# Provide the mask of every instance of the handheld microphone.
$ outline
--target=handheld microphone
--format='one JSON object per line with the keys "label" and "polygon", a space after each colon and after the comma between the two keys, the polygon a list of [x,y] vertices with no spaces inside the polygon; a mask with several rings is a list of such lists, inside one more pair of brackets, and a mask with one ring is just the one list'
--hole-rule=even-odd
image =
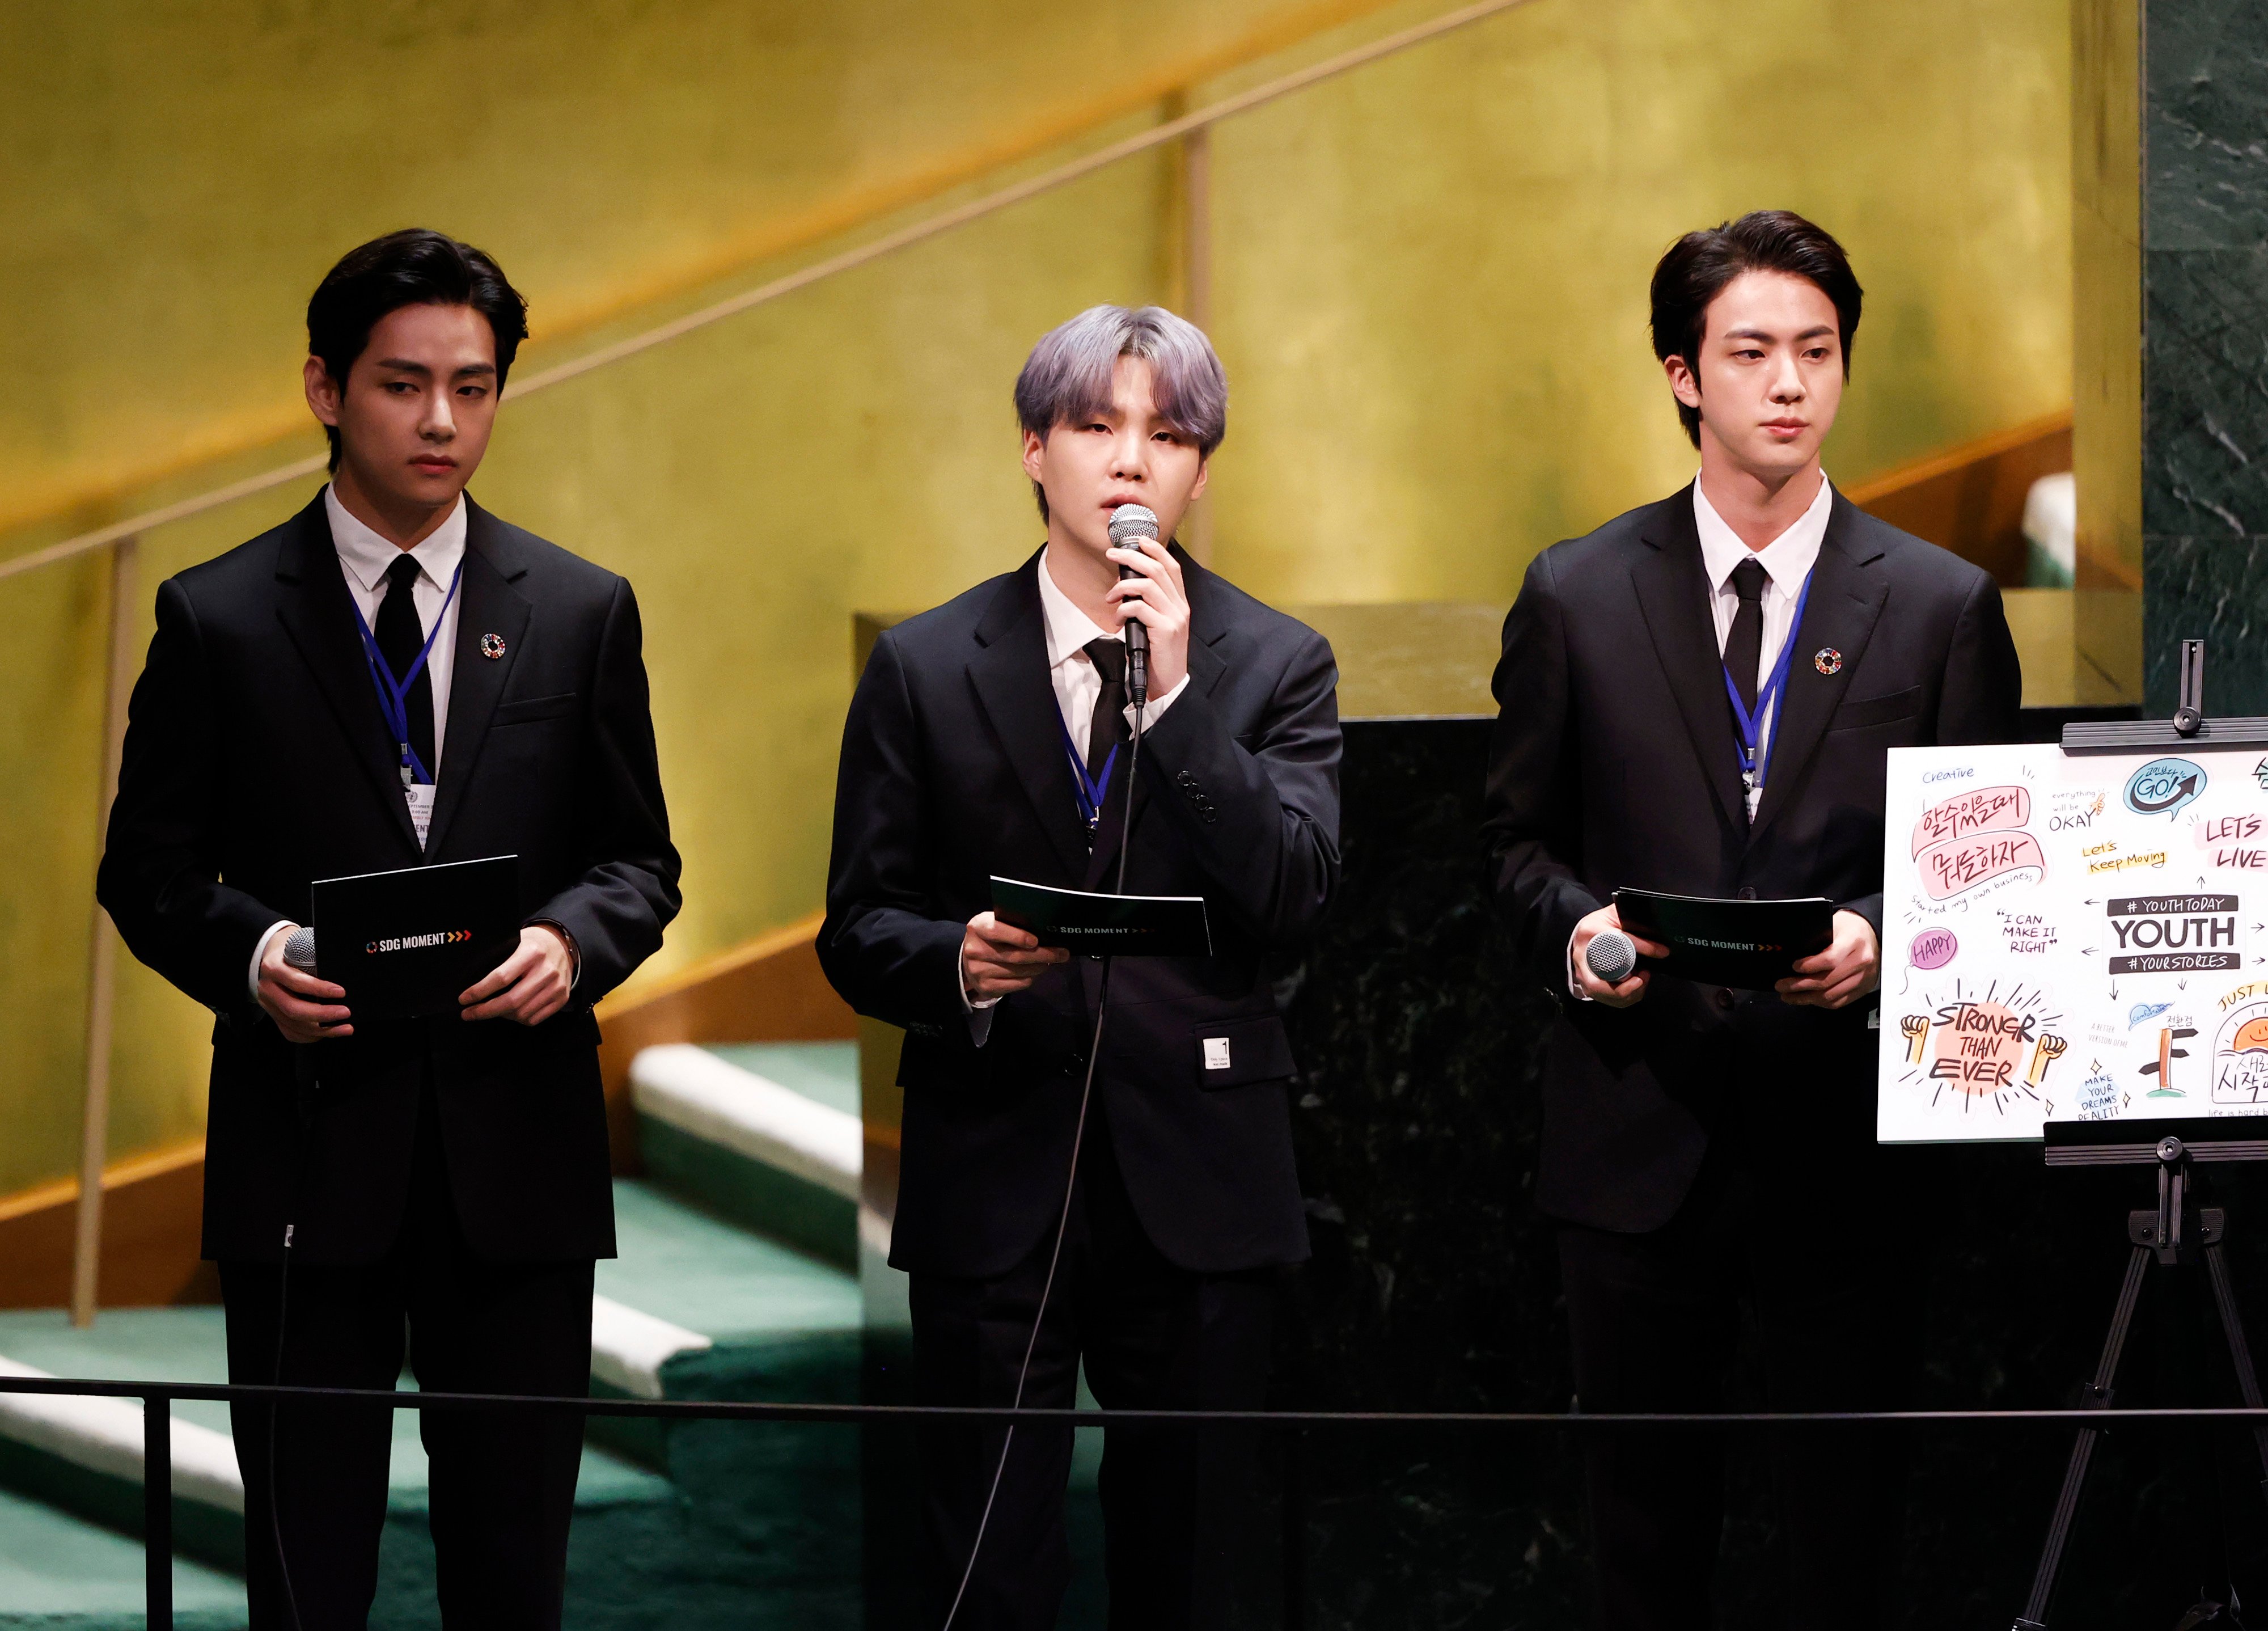
{"label": "handheld microphone", "polygon": [[311,975],[316,974],[317,965],[314,933],[312,928],[302,926],[297,928],[287,937],[282,954],[284,961],[291,967]]}
{"label": "handheld microphone", "polygon": [[1591,972],[1608,985],[1618,985],[1630,977],[1637,964],[1637,954],[1634,943],[1627,935],[1616,929],[1602,929],[1594,935],[1587,946],[1585,958]]}
{"label": "handheld microphone", "polygon": [[[1160,536],[1157,517],[1147,506],[1130,504],[1116,507],[1108,528],[1109,542],[1114,548],[1135,548],[1138,540],[1157,541]],[[1128,685],[1130,703],[1139,708],[1146,703],[1148,639],[1147,625],[1129,617],[1123,629],[1128,651]],[[1119,568],[1121,579],[1137,576],[1131,568],[1123,565]]]}

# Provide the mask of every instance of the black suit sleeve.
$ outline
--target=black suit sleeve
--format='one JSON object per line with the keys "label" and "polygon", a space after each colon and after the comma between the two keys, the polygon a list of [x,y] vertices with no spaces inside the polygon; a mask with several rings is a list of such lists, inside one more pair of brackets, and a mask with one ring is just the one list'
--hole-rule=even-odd
{"label": "black suit sleeve", "polygon": [[195,607],[177,580],[168,579],[158,590],[157,625],[145,667],[132,692],[119,781],[97,881],[97,896],[133,955],[196,1000],[224,1014],[247,1007],[250,957],[260,935],[285,914],[219,881],[221,848],[217,830],[232,791],[218,786],[219,748],[210,673]]}
{"label": "black suit sleeve", "polygon": [[[2021,666],[1997,582],[1979,570],[1962,604],[1948,646],[1932,741],[1940,746],[2005,743],[2018,741],[2021,690]],[[1883,919],[1883,896],[1881,890],[1838,904],[1838,909],[1856,911],[1874,926],[1879,943]]]}
{"label": "black suit sleeve", "polygon": [[2002,743],[2017,740],[2021,693],[2021,667],[1997,582],[1980,572],[1958,617],[1949,649],[1936,724],[1935,742],[1945,746]]}
{"label": "black suit sleeve", "polygon": [[1502,656],[1493,675],[1492,692],[1500,707],[1489,756],[1484,823],[1494,898],[1513,936],[1515,956],[1521,966],[1553,992],[1565,993],[1566,947],[1578,920],[1601,905],[1578,877],[1582,817],[1564,616],[1548,553],[1533,561],[1505,625]]}
{"label": "black suit sleeve", "polygon": [[642,653],[642,627],[635,596],[627,580],[618,580],[601,631],[595,668],[584,795],[578,807],[581,848],[587,860],[585,874],[530,915],[529,922],[553,922],[572,935],[579,958],[574,1000],[579,1006],[593,1004],[620,984],[662,944],[664,928],[680,910],[680,858],[670,839]]}
{"label": "black suit sleeve", "polygon": [[822,970],[837,992],[858,1012],[910,1030],[932,1030],[961,1018],[957,963],[965,925],[931,916],[925,833],[932,830],[919,765],[921,751],[913,704],[893,631],[885,631],[878,640],[854,693],[846,720],[838,771],[826,915],[817,944]]}
{"label": "black suit sleeve", "polygon": [[1142,742],[1143,771],[1150,795],[1178,825],[1208,876],[1207,899],[1225,905],[1266,945],[1288,951],[1299,946],[1319,922],[1336,889],[1340,871],[1338,772],[1343,747],[1336,705],[1336,669],[1328,641],[1309,630],[1277,681],[1266,714],[1248,747],[1231,734],[1195,675]]}

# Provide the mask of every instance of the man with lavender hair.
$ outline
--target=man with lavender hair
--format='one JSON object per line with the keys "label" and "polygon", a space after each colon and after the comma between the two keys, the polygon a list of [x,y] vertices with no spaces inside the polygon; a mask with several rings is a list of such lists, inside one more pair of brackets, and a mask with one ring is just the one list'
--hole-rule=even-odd
{"label": "man with lavender hair", "polygon": [[[1336,668],[1326,640],[1233,587],[1171,543],[1226,430],[1226,380],[1206,336],[1168,311],[1096,306],[1037,344],[1015,386],[1024,467],[1046,526],[1045,544],[1020,566],[882,634],[856,691],[843,735],[821,963],[857,1010],[905,1028],[901,1177],[890,1262],[909,1273],[917,1384],[924,1403],[1069,1406],[1082,1361],[1097,1400],[1108,1408],[1253,1408],[1263,1403],[1278,1273],[1308,1254],[1285,1093],[1295,1066],[1270,986],[1322,916],[1339,880]],[[1070,1576],[1063,1504],[1072,1442],[1070,1428],[959,1425],[925,1428],[920,1443],[931,1626],[1049,1627]],[[1217,1620],[1244,1442],[1222,1433],[1110,1428],[1101,1482],[1113,1624],[1165,1629]],[[994,919],[993,875],[1069,889],[1116,889],[1129,801],[1123,887],[1128,894],[1204,896],[1211,928],[1211,956],[1125,959],[1111,968],[1107,1023],[1090,1062],[1104,969]],[[1136,756],[1123,629],[1147,629],[1150,682]],[[1158,538],[1111,546],[1113,513],[1132,504],[1155,513]]]}

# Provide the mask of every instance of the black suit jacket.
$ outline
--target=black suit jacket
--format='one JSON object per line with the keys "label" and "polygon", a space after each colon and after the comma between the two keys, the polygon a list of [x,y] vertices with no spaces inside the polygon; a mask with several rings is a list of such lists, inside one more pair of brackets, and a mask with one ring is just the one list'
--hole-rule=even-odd
{"label": "black suit jacket", "polygon": [[[448,718],[427,852],[419,853],[320,495],[290,522],[160,585],[156,635],[135,692],[98,893],[131,950],[217,1015],[205,1169],[204,1252],[209,1258],[276,1258],[287,1218],[303,1260],[372,1261],[391,1246],[401,1221],[424,1061],[434,1070],[445,1152],[458,1212],[471,1248],[494,1260],[585,1259],[614,1252],[608,1141],[591,1007],[655,949],[679,905],[678,870],[659,779],[637,607],[628,581],[497,519],[470,501]],[[247,973],[257,938],[278,919],[308,921],[313,879],[504,854],[517,854],[524,921],[553,921],[574,936],[581,970],[569,1009],[540,1027],[446,1019],[357,1026],[351,1039],[291,1045],[248,995]],[[305,1174],[297,1114],[309,1109]],[[479,650],[490,633],[504,642],[498,659]]]}
{"label": "black suit jacket", "polygon": [[[856,690],[844,731],[821,962],[836,988],[858,1011],[905,1027],[901,1175],[891,1262],[901,1268],[971,1277],[1003,1273],[1032,1250],[1061,1207],[1101,965],[1074,959],[998,1005],[985,1046],[974,1046],[959,993],[958,952],[967,921],[990,908],[991,874],[1065,888],[1113,889],[1126,779],[1116,777],[1092,855],[1078,815],[1047,661],[1038,557],[881,635]],[[1128,893],[1204,895],[1211,920],[1212,957],[1125,960],[1115,965],[1096,1089],[1132,1203],[1155,1245],[1182,1268],[1216,1273],[1300,1260],[1307,1250],[1285,1095],[1295,1068],[1270,981],[1323,914],[1338,881],[1336,669],[1322,636],[1254,600],[1179,553],[1191,609],[1189,685],[1143,741],[1125,882]],[[1231,1067],[1203,1069],[1205,1037],[1229,1038]]]}
{"label": "black suit jacket", "polygon": [[1743,1121],[1777,1140],[1793,1162],[1833,1167],[1834,1153],[1871,1147],[1875,1081],[1866,1000],[1833,1013],[1658,977],[1640,1003],[1623,1010],[1568,998],[1565,949],[1576,922],[1624,886],[1701,896],[1827,897],[1881,926],[1886,750],[1894,747],[2008,741],[2016,725],[2021,675],[1997,587],[1982,570],[1867,515],[1837,493],[1794,644],[1765,791],[1753,826],[1744,819],[1735,737],[1689,488],[1539,555],[1507,619],[1493,691],[1501,709],[1491,751],[1485,825],[1496,898],[1512,929],[1521,972],[1562,999],[1546,1058],[1539,1203],[1549,1214],[1613,1230],[1647,1231],[1667,1221],[1686,1196],[1712,1136]]}

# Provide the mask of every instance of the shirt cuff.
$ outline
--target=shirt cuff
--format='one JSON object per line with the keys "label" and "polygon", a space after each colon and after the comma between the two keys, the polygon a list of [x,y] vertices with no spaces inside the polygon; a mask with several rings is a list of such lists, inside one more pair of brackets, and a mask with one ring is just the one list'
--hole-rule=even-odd
{"label": "shirt cuff", "polygon": [[1567,946],[1566,960],[1567,972],[1567,985],[1570,995],[1579,1001],[1589,1002],[1596,1000],[1582,989],[1576,966],[1574,947],[1575,932],[1571,932]]}
{"label": "shirt cuff", "polygon": [[289,920],[278,920],[263,932],[255,943],[249,963],[247,974],[247,987],[249,998],[257,1003],[260,980],[260,969],[267,948],[276,934],[296,926]]}
{"label": "shirt cuff", "polygon": [[956,951],[956,986],[967,1018],[972,1045],[981,1049],[986,1044],[997,1007],[1003,999],[997,997],[980,1000],[972,998],[967,987],[961,954]]}
{"label": "shirt cuff", "polygon": [[[1161,696],[1149,699],[1145,706],[1142,727],[1145,731],[1153,727],[1169,706],[1184,691],[1189,682],[1190,675],[1185,672],[1181,681]],[[1130,705],[1123,711],[1130,730],[1135,727],[1136,710]]]}

